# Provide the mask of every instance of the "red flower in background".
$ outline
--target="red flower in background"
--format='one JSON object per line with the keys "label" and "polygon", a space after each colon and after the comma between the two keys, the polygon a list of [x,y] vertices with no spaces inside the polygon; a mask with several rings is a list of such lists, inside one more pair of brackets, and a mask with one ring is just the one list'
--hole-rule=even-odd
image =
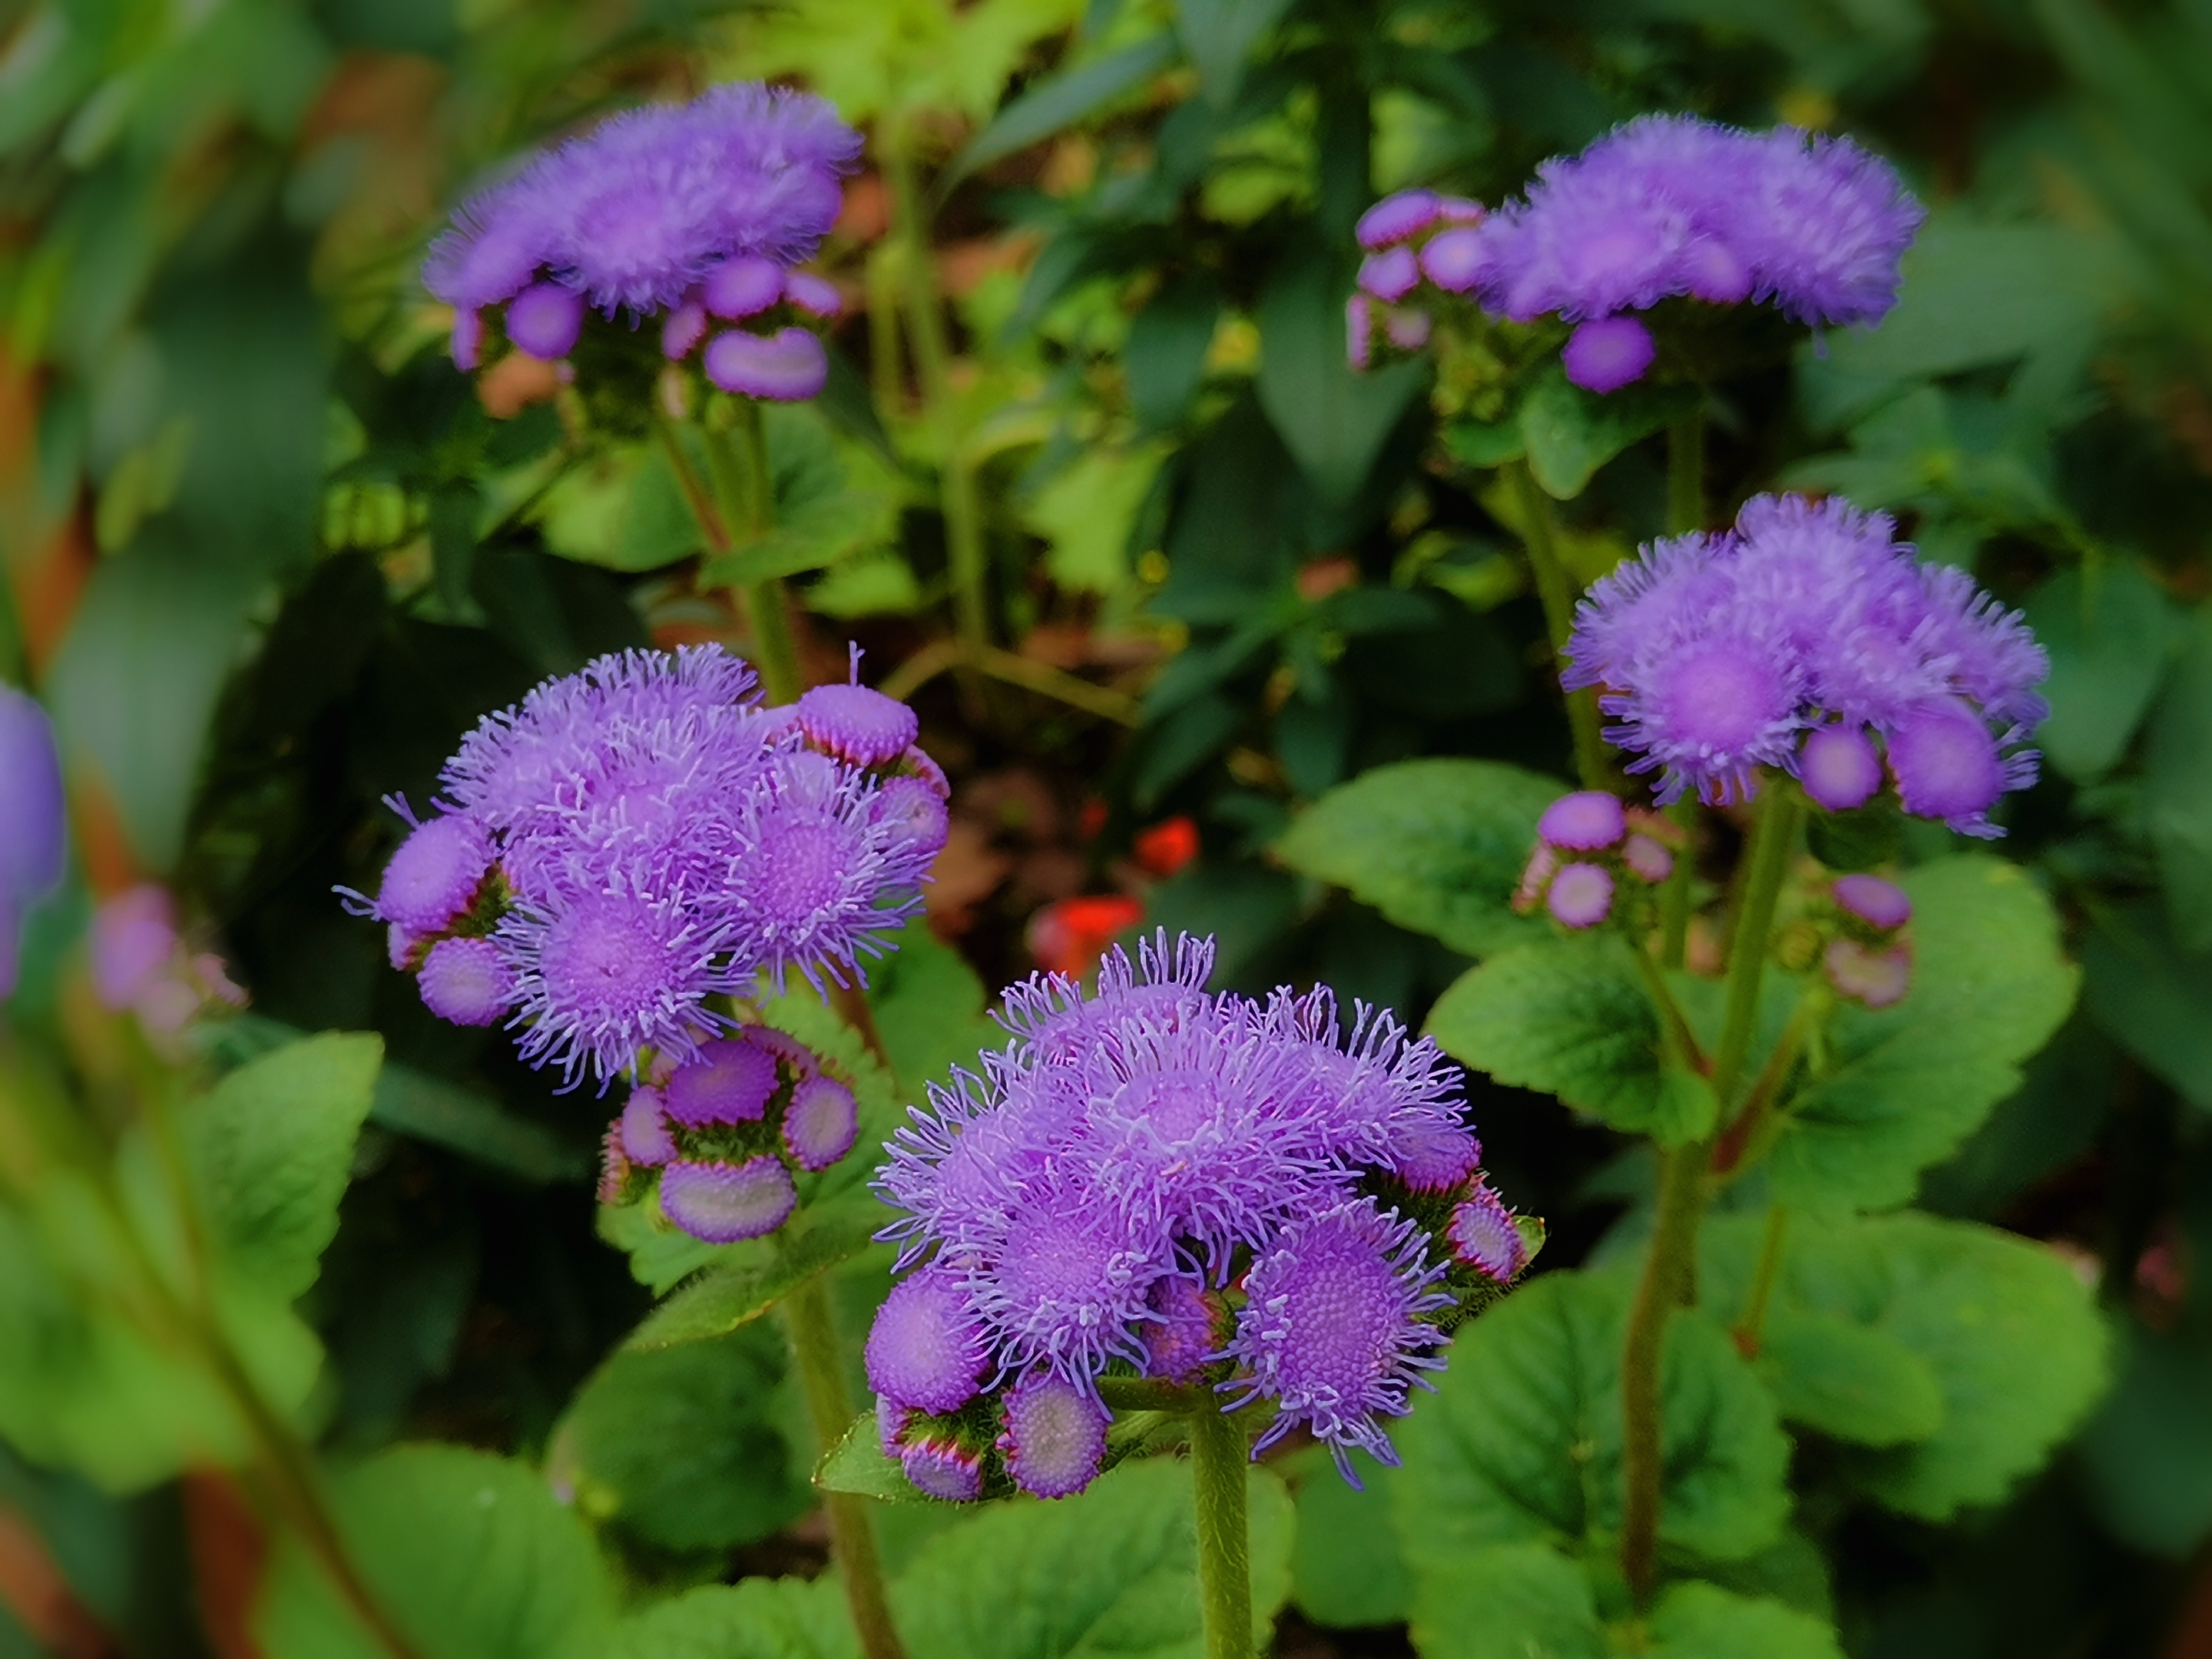
{"label": "red flower in background", "polygon": [[1178,816],[1146,829],[1135,837],[1133,848],[1136,862],[1149,874],[1162,880],[1171,877],[1191,861],[1200,849],[1200,836],[1194,821],[1187,816]]}
{"label": "red flower in background", "polygon": [[1116,937],[1140,924],[1145,912],[1141,902],[1123,894],[1082,896],[1047,905],[1035,914],[1028,928],[1028,944],[1033,957],[1044,969],[1080,978],[1095,970],[1101,955]]}

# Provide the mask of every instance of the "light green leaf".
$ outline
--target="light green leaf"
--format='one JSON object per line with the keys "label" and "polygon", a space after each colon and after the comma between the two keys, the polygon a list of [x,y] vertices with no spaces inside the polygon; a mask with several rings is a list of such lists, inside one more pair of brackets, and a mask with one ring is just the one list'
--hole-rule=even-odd
{"label": "light green leaf", "polygon": [[1088,449],[1038,489],[1022,516],[1024,526],[1048,542],[1045,566],[1055,584],[1073,592],[1116,592],[1128,585],[1128,545],[1133,525],[1152,488],[1164,453],[1158,445],[1127,449],[1101,444]]}
{"label": "light green leaf", "polygon": [[617,1631],[611,1659],[850,1659],[859,1650],[835,1573],[813,1579],[746,1577],[734,1585],[714,1584],[699,1587],[625,1619]]}
{"label": "light green leaf", "polygon": [[925,1101],[927,1084],[945,1081],[954,1064],[975,1070],[981,1050],[1004,1047],[1008,1034],[984,1012],[988,998],[982,982],[957,951],[937,939],[925,922],[916,921],[899,933],[896,952],[872,970],[869,999],[878,1030],[895,1069],[898,1097],[911,1103]]}
{"label": "light green leaf", "polygon": [[[931,1538],[893,1589],[893,1606],[913,1659],[1060,1659],[1060,1656],[1125,1656],[1127,1659],[1200,1659],[1201,1639],[1189,1467],[1179,1459],[1153,1458],[1124,1464],[1099,1479],[1079,1498],[1048,1504],[1023,1498],[993,1506]],[[1294,1519],[1288,1492],[1273,1472],[1255,1467],[1248,1480],[1255,1638],[1261,1644],[1288,1593]]]}
{"label": "light green leaf", "polygon": [[2051,676],[2045,688],[2052,713],[2036,730],[2036,744],[2057,770],[2075,781],[2093,781],[2119,761],[2158,688],[2179,627],[2173,605],[2132,560],[2105,561],[2094,569],[2063,569],[2038,586],[2023,608],[2038,639],[2051,657]]}
{"label": "light green leaf", "polygon": [[782,1339],[772,1329],[757,1328],[657,1352],[618,1351],[580,1389],[554,1437],[548,1477],[592,1520],[611,1521],[647,1542],[678,1551],[728,1547],[770,1535],[812,1507],[813,1498],[801,1474],[791,1468],[788,1449],[773,1416],[775,1393],[784,1371]]}
{"label": "light green leaf", "polygon": [[1755,1369],[1774,1393],[1784,1419],[1837,1438],[1879,1448],[1927,1439],[1940,1430],[1946,1413],[1942,1389],[1931,1367],[1887,1332],[1832,1315],[1788,1310],[1769,1316]]}
{"label": "light green leaf", "polygon": [[811,611],[840,620],[880,615],[908,615],[921,608],[924,593],[911,566],[901,553],[889,547],[858,553],[829,570],[804,590],[803,601]]}
{"label": "light green leaf", "polygon": [[942,177],[938,187],[941,192],[963,178],[1079,122],[1168,68],[1178,54],[1175,35],[1164,32],[1146,38],[1110,54],[1034,84],[998,113],[988,127],[965,144]]}
{"label": "light green leaf", "polygon": [[[581,1522],[561,1505],[532,1469],[511,1461],[453,1445],[414,1445],[389,1450],[330,1480],[327,1488],[343,1544],[370,1594],[422,1659],[601,1659],[610,1638],[613,1600],[605,1568]],[[344,1659],[383,1654],[307,1552],[287,1534],[277,1544],[255,1613],[255,1632],[268,1659]]]}
{"label": "light green leaf", "polygon": [[531,517],[542,528],[547,547],[562,556],[623,573],[657,569],[700,551],[706,544],[704,532],[684,493],[665,451],[657,442],[640,441],[612,446],[589,456],[561,474],[532,509]]}
{"label": "light green leaf", "polygon": [[866,1207],[841,1203],[804,1211],[780,1236],[777,1247],[714,1263],[657,1307],[625,1340],[624,1348],[635,1351],[660,1349],[722,1337],[761,1317],[801,1284],[867,1249],[884,1216]]}
{"label": "light green leaf", "polygon": [[926,1495],[908,1480],[900,1464],[883,1450],[878,1424],[873,1412],[861,1413],[821,1459],[813,1474],[813,1484],[825,1491],[848,1493],[894,1504],[943,1505],[942,1501]]}
{"label": "light green leaf", "polygon": [[1663,1593],[1650,1621],[1650,1659],[1844,1659],[1843,1650],[1829,1623],[1773,1601],[1738,1595],[1709,1583],[1692,1582],[1674,1585]]}
{"label": "light green leaf", "polygon": [[1714,1106],[1711,1088],[1661,1063],[1661,1020],[1629,954],[1632,947],[1610,933],[1545,939],[1494,957],[1454,982],[1432,1007],[1426,1028],[1449,1054],[1505,1084],[1556,1095],[1568,1105],[1592,1113],[1626,1133],[1680,1131],[1710,1122]]}
{"label": "light green leaf", "polygon": [[1662,386],[1638,384],[1607,395],[1588,392],[1568,380],[1563,367],[1554,362],[1539,374],[1521,405],[1518,419],[1530,472],[1547,494],[1561,501],[1578,496],[1599,468],[1629,447],[1699,407],[1704,395],[1698,387],[1682,386]]}
{"label": "light green leaf", "polygon": [[1470,1551],[1451,1565],[1422,1574],[1411,1625],[1412,1641],[1421,1659],[1606,1659],[1609,1650],[1589,1580],[1579,1565],[1541,1543],[1498,1545]]}
{"label": "light green leaf", "polygon": [[369,1110],[381,1057],[381,1041],[374,1036],[325,1033],[287,1045],[238,1068],[182,1112],[180,1127],[188,1159],[202,1190],[205,1219],[231,1273],[288,1302],[303,1293],[317,1278],[320,1255],[337,1231],[339,1202],[348,1185],[355,1142]]}
{"label": "light green leaf", "polygon": [[1479,957],[1549,934],[1548,924],[1516,915],[1510,908],[1543,810],[1565,790],[1554,781],[1498,763],[1435,757],[1375,767],[1325,795],[1298,816],[1272,850],[1277,858],[1299,872],[1340,885],[1399,925],[1437,938],[1453,949]]}
{"label": "light green leaf", "polygon": [[1401,1472],[1361,1455],[1354,1458],[1364,1490],[1356,1490],[1340,1477],[1331,1459],[1317,1449],[1301,1455],[1296,1481],[1297,1534],[1293,1557],[1293,1601],[1308,1620],[1325,1627],[1357,1628],[1399,1623],[1408,1617],[1413,1583],[1403,1559],[1395,1527],[1393,1493]]}
{"label": "light green leaf", "polygon": [[[1408,1561],[1419,1571],[1450,1571],[1473,1551],[1496,1544],[1546,1542],[1577,1549],[1618,1534],[1621,1505],[1620,1359],[1630,1284],[1620,1276],[1565,1273],[1540,1277],[1512,1294],[1459,1335],[1437,1388],[1395,1434],[1406,1466],[1396,1484],[1401,1534]],[[1717,1322],[1694,1309],[1669,1321],[1662,1375],[1664,1546],[1717,1560],[1738,1559],[1764,1548],[1779,1532],[1790,1504],[1784,1480],[1790,1450],[1769,1396]]]}
{"label": "light green leaf", "polygon": [[1833,1024],[1832,1067],[1804,1085],[1789,1103],[1771,1158],[1776,1198],[1793,1208],[1823,1212],[1897,1205],[1911,1200],[1920,1170],[1948,1156],[2022,1079],[2021,1066],[2050,1038],[2072,1006],[2080,973],[2060,955],[2057,917],[2047,899],[2017,866],[1987,855],[1967,855],[1923,866],[1902,878],[1913,906],[1913,986],[1902,1004],[1879,1012],[1849,1005]]}
{"label": "light green leaf", "polygon": [[704,584],[739,586],[829,567],[891,542],[903,490],[902,482],[881,459],[859,443],[840,441],[822,414],[810,405],[776,404],[763,411],[775,496],[770,526],[763,536],[738,541],[728,552],[711,556],[702,568]]}

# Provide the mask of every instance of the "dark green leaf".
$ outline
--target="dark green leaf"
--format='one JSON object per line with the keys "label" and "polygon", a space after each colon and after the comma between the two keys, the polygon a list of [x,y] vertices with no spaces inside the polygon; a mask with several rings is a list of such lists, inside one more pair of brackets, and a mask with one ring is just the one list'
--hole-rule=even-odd
{"label": "dark green leaf", "polygon": [[1350,286],[1328,259],[1310,253],[1280,267],[1260,302],[1258,319],[1262,337],[1261,362],[1256,385],[1261,405],[1321,498],[1334,504],[1347,503],[1360,491],[1387,437],[1421,390],[1429,373],[1425,361],[1409,360],[1363,374],[1352,369],[1346,356],[1344,302]]}
{"label": "dark green leaf", "polygon": [[1330,1459],[1316,1451],[1305,1456],[1295,1488],[1297,1516],[1292,1600],[1308,1620],[1325,1627],[1354,1628],[1395,1624],[1408,1618],[1413,1585],[1401,1553],[1393,1518],[1394,1491],[1400,1472],[1362,1456],[1355,1459],[1364,1490],[1355,1490],[1340,1476]]}
{"label": "dark green leaf", "polygon": [[2081,944],[2087,1011],[2103,1030],[2200,1109],[2212,1110],[2212,954],[2185,953],[2174,946],[2166,912],[2154,900],[2113,908],[2100,917]]}
{"label": "dark green leaf", "polygon": [[1792,1207],[1825,1212],[1894,1205],[1910,1200],[1920,1170],[1948,1155],[2021,1082],[2021,1066],[2049,1039],[2072,1005],[2080,975],[2060,954],[2056,917],[2046,897],[2016,866],[1984,855],[1966,855],[1922,866],[1903,878],[1913,905],[1913,985],[1904,1003],[1879,1013],[1848,1005],[1836,1016],[1831,1067],[1804,1085],[1790,1104],[1771,1157],[1775,1194]]}
{"label": "dark green leaf", "polygon": [[987,127],[963,147],[943,174],[938,187],[941,192],[963,178],[1082,120],[1168,67],[1178,54],[1176,35],[1163,31],[1107,56],[1031,86],[1000,112]]}
{"label": "dark green leaf", "polygon": [[[1536,1278],[1467,1328],[1455,1342],[1437,1389],[1396,1432],[1406,1468],[1396,1483],[1401,1533],[1408,1561],[1419,1572],[1448,1572],[1485,1546],[1555,1540],[1601,1547],[1619,1532],[1621,1496],[1619,1364],[1630,1284],[1622,1276],[1563,1273]],[[1777,1535],[1790,1506],[1784,1482],[1789,1449],[1770,1398],[1719,1324],[1694,1309],[1668,1322],[1662,1375],[1663,1543],[1705,1558],[1737,1559],[1762,1549]]]}
{"label": "dark green leaf", "polygon": [[589,1158],[540,1123],[510,1113],[492,1098],[401,1065],[387,1064],[378,1076],[370,1119],[382,1127],[450,1149],[532,1185],[587,1179],[592,1172]]}
{"label": "dark green leaf", "polygon": [[[2058,771],[2081,782],[2102,775],[2121,758],[2162,677],[2178,626],[2172,605],[2132,561],[2112,559],[2093,568],[2062,570],[2035,589],[2024,610],[2051,662],[2051,678],[2044,689],[2052,713],[2036,730],[2037,745]],[[2212,758],[2209,751],[2191,757],[2196,763]]]}
{"label": "dark green leaf", "polygon": [[886,1503],[920,1504],[939,1504],[908,1483],[899,1463],[884,1452],[876,1415],[871,1411],[860,1416],[822,1458],[812,1474],[813,1484],[823,1490],[866,1497]]}
{"label": "dark green leaf", "polygon": [[804,1211],[805,1225],[795,1220],[778,1238],[779,1249],[738,1261],[708,1267],[699,1278],[670,1297],[639,1325],[624,1344],[630,1350],[659,1349],[720,1337],[763,1316],[799,1285],[865,1250],[886,1215],[872,1207],[838,1204]]}
{"label": "dark green leaf", "polygon": [[1756,1364],[1760,1376],[1773,1390],[1783,1418],[1832,1437],[1878,1448],[1929,1438],[1942,1425],[1945,1401],[1936,1377],[1928,1364],[1887,1333],[1826,1314],[1779,1310],[1770,1316]]}
{"label": "dark green leaf", "polygon": [[1547,494],[1562,501],[1579,495],[1599,468],[1625,450],[1700,406],[1704,394],[1698,387],[1635,385],[1607,395],[1588,392],[1567,380],[1564,368],[1555,364],[1541,371],[1522,403],[1518,418],[1530,471]]}
{"label": "dark green leaf", "polygon": [[2175,943],[2191,953],[2212,950],[2212,613],[2206,613],[2189,633],[2152,720],[2148,746],[2145,803]]}
{"label": "dark green leaf", "polygon": [[1208,100],[1218,107],[1229,105],[1237,94],[1254,43],[1286,10],[1289,0],[1176,0],[1176,28],[1188,56],[1200,72],[1200,83]]}
{"label": "dark green leaf", "polygon": [[2120,1540],[2137,1548],[2178,1559],[2191,1552],[2212,1530],[2212,1417],[2203,1403],[2212,1396],[2212,1350],[2201,1330],[2186,1325],[2169,1333],[2152,1333],[2135,1321],[2116,1322],[2118,1383],[2081,1437],[2077,1449],[2097,1514]]}
{"label": "dark green leaf", "polygon": [[1188,273],[1164,286],[1133,319],[1122,356],[1131,404],[1142,425],[1161,429],[1176,424],[1188,408],[1203,378],[1206,356],[1215,333],[1222,304],[1219,281],[1208,271]]}
{"label": "dark green leaf", "polygon": [[1545,807],[1565,791],[1557,782],[1500,763],[1427,758],[1371,769],[1305,809],[1273,849],[1279,859],[1302,872],[1342,886],[1401,926],[1432,935],[1455,950],[1478,956],[1547,935],[1547,927],[1509,908]]}
{"label": "dark green leaf", "polygon": [[955,1064],[974,1070],[981,1049],[1003,1046],[1006,1033],[984,1012],[988,998],[983,984],[957,951],[937,939],[925,922],[917,921],[901,930],[896,952],[871,971],[869,1000],[880,1036],[894,1068],[899,1098],[915,1103],[927,1099],[927,1084],[945,1081]]}
{"label": "dark green leaf", "polygon": [[1412,1620],[1412,1638],[1421,1659],[1606,1659],[1609,1650],[1589,1577],[1580,1565],[1541,1542],[1496,1545],[1468,1551],[1450,1565],[1422,1573]]}

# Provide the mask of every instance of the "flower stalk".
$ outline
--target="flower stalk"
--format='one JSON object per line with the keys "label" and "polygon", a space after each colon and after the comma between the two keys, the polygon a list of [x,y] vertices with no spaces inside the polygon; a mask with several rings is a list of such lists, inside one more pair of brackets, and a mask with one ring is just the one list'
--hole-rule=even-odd
{"label": "flower stalk", "polygon": [[[1521,517],[1523,540],[1545,615],[1555,659],[1562,658],[1572,627],[1576,594],[1573,582],[1559,556],[1550,503],[1524,461],[1515,461],[1504,468]],[[1565,701],[1579,775],[1585,787],[1602,790],[1613,787],[1595,689],[1568,691]]]}
{"label": "flower stalk", "polygon": [[1251,1659],[1254,1654],[1247,1515],[1247,1469],[1249,1454],[1243,1429],[1209,1400],[1200,1401],[1189,1418],[1205,1659]]}

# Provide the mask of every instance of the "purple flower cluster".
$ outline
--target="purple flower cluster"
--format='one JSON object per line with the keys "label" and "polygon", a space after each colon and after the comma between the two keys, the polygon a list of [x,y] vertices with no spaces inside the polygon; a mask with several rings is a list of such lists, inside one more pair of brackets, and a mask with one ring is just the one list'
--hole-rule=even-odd
{"label": "purple flower cluster", "polygon": [[388,924],[392,964],[417,973],[423,1000],[441,1017],[465,1025],[507,1022],[532,1064],[557,1066],[570,1086],[587,1067],[603,1079],[660,1062],[697,1062],[712,1038],[735,1025],[729,1004],[796,971],[812,983],[850,983],[920,903],[920,885],[945,837],[944,776],[917,747],[912,711],[859,684],[818,687],[787,708],[763,709],[750,666],[715,646],[609,655],[533,690],[520,705],[483,719],[444,768],[436,812],[418,823],[392,857],[374,901],[352,895],[356,908]]}
{"label": "purple flower cluster", "polygon": [[1831,985],[1839,994],[1872,1008],[1888,1007],[1902,999],[1910,987],[1911,949],[1902,935],[1912,911],[1908,896],[1893,884],[1870,874],[1854,873],[1838,878],[1831,890],[1831,937],[1822,954],[1822,967]]}
{"label": "purple flower cluster", "polygon": [[[1552,313],[1578,325],[1564,354],[1570,379],[1602,393],[1639,380],[1656,356],[1652,335],[1636,314],[1678,296],[1715,304],[1771,303],[1795,321],[1814,326],[1878,321],[1896,302],[1901,257],[1926,216],[1887,163],[1848,140],[1810,136],[1789,126],[1753,133],[1685,116],[1647,116],[1617,128],[1578,155],[1544,162],[1525,198],[1480,221],[1425,191],[1406,191],[1374,207],[1361,222],[1363,294],[1374,303],[1401,307],[1424,281],[1449,294],[1473,295],[1486,310],[1522,323]],[[1372,349],[1373,311],[1355,301],[1351,352],[1357,364]],[[1395,309],[1382,315],[1397,344],[1424,331]]]}
{"label": "purple flower cluster", "polygon": [[1524,915],[1541,905],[1562,925],[1578,931],[1599,925],[1612,913],[1620,881],[1630,877],[1650,887],[1663,883],[1672,872],[1678,832],[1660,816],[1641,807],[1626,807],[1617,797],[1602,791],[1581,791],[1564,796],[1549,805],[1539,822],[1536,844],[1511,903]]}
{"label": "purple flower cluster", "polygon": [[40,705],[24,693],[0,684],[0,1000],[13,994],[18,972],[18,935],[25,911],[60,882],[64,865],[65,806],[60,764],[52,730]]}
{"label": "purple flower cluster", "polygon": [[1747,796],[1759,767],[1793,773],[1815,804],[1838,811],[1865,805],[1892,776],[1903,809],[1976,837],[2002,835],[1987,816],[2003,794],[2035,781],[2038,755],[2018,746],[2049,709],[2035,689],[2048,675],[2048,659],[2018,612],[2005,611],[1961,569],[1919,563],[1885,514],[1862,513],[1841,500],[1762,495],[1745,504],[1732,531],[1661,540],[1595,585],[1582,600],[1567,648],[1566,688],[1601,687],[1607,739],[1634,754],[1630,772],[1660,771],[1662,804],[1692,790],[1710,803]]}
{"label": "purple flower cluster", "polygon": [[587,312],[663,319],[662,350],[672,362],[689,356],[718,321],[744,324],[708,342],[703,360],[708,378],[729,392],[785,401],[811,398],[822,388],[828,362],[818,337],[787,319],[836,315],[838,294],[825,280],[790,269],[813,254],[840,211],[842,178],[854,167],[862,142],[824,100],[751,82],[716,88],[683,106],[652,106],[612,118],[586,135],[541,153],[518,173],[469,201],[431,248],[422,274],[430,293],[456,307],[453,356],[465,371],[479,362],[486,309],[503,306],[506,337],[528,356],[562,359],[577,342]]}
{"label": "purple flower cluster", "polygon": [[761,1237],[781,1226],[798,1203],[793,1174],[824,1170],[851,1150],[858,1133],[858,1109],[851,1086],[803,1044],[769,1026],[744,1024],[726,1037],[708,1041],[690,1060],[657,1063],[649,1083],[636,1087],[607,1135],[599,1195],[603,1202],[629,1205],[656,1191],[661,1213],[672,1224],[706,1242],[721,1243]]}
{"label": "purple flower cluster", "polygon": [[1382,1420],[1402,1413],[1466,1308],[1496,1292],[1525,1266],[1530,1244],[1482,1176],[1455,1067],[1386,1014],[1362,1007],[1346,1032],[1331,993],[1279,991],[1264,1002],[1205,990],[1212,945],[1158,935],[1132,964],[1118,949],[1104,960],[1095,994],[1060,975],[1041,975],[1010,991],[1003,1018],[1014,1040],[932,1097],[890,1144],[876,1190],[905,1215],[883,1235],[901,1242],[907,1277],[884,1306],[866,1346],[886,1449],[926,1492],[969,1499],[1006,1483],[1043,1497],[1078,1492],[1098,1473],[1109,1443],[1101,1380],[1119,1377],[1212,1386],[1237,1406],[1265,1400],[1275,1408],[1259,1449],[1299,1427],[1330,1444],[1348,1479],[1351,1447],[1395,1462]]}

